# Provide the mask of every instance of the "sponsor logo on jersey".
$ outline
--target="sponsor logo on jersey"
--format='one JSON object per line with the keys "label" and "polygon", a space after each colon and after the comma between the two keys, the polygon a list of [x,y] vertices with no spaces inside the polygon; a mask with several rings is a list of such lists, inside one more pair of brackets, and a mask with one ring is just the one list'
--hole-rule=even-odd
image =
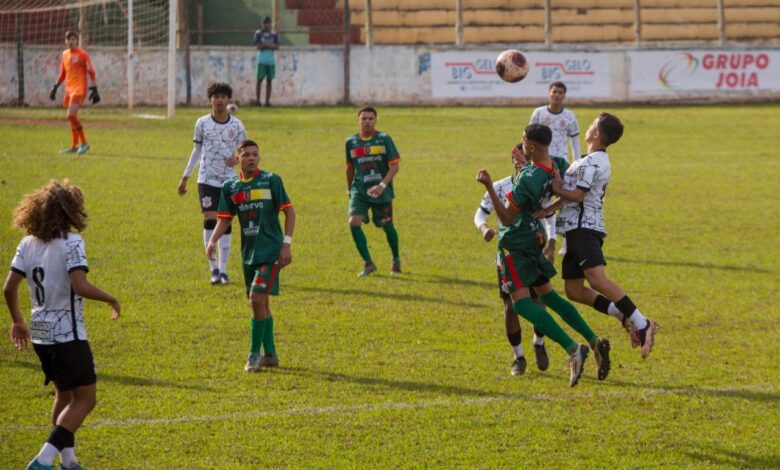
{"label": "sponsor logo on jersey", "polygon": [[367,146],[354,148],[350,150],[350,154],[351,158],[363,157],[370,155],[382,155],[386,153],[386,147],[382,145],[376,145],[372,146]]}
{"label": "sponsor logo on jersey", "polygon": [[[265,200],[272,200],[271,189],[252,189],[250,190],[242,191],[235,193],[231,195],[231,199],[234,204],[240,204],[252,201]],[[262,205],[258,206],[262,208]]]}

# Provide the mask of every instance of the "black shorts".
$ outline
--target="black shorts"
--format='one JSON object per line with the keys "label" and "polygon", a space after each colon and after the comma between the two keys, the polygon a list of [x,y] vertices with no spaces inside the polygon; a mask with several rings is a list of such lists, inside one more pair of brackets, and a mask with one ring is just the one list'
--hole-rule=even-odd
{"label": "black shorts", "polygon": [[604,236],[598,232],[585,229],[574,229],[565,233],[566,245],[566,253],[563,258],[562,263],[562,279],[578,279],[585,278],[584,270],[593,267],[607,264],[602,253],[603,240]]}
{"label": "black shorts", "polygon": [[199,183],[198,188],[199,199],[202,212],[211,211],[217,212],[221,194],[221,188]]}
{"label": "black shorts", "polygon": [[[497,268],[499,293],[501,300],[511,300],[511,296],[504,290],[504,285],[502,271],[501,267],[497,265]],[[529,289],[530,297],[533,299],[539,298],[534,288],[546,284],[550,280],[543,275],[539,277]]]}
{"label": "black shorts", "polygon": [[59,391],[68,391],[83,386],[95,384],[97,380],[93,356],[88,341],[72,341],[51,345],[44,345],[34,344],[34,349],[40,360],[45,377],[44,386],[53,381]]}

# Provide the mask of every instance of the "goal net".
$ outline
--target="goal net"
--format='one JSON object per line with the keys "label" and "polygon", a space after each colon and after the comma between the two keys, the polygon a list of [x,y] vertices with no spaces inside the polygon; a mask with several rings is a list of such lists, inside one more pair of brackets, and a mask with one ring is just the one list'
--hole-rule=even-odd
{"label": "goal net", "polygon": [[61,54],[65,46],[65,31],[74,31],[80,34],[80,46],[90,54],[97,74],[97,80],[104,102],[109,105],[150,105],[173,104],[173,95],[168,68],[175,59],[176,0],[0,0],[0,63],[7,74],[0,93],[3,97],[16,96],[10,102],[18,105],[49,106],[53,104],[48,98],[48,92],[58,75]]}

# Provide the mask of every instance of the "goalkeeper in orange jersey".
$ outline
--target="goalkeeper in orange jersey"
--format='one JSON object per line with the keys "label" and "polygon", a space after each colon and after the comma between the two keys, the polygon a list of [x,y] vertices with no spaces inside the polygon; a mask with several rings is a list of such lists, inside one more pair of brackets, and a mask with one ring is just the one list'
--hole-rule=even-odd
{"label": "goalkeeper in orange jersey", "polygon": [[[62,153],[73,153],[82,154],[87,152],[90,147],[87,142],[81,122],[78,117],[78,113],[86,98],[89,89],[89,100],[96,105],[100,100],[96,83],[96,75],[89,54],[79,47],[79,34],[69,30],[65,34],[65,40],[68,48],[63,51],[59,77],[50,92],[50,99],[54,102],[59,86],[66,81],[64,105],[68,110],[67,117],[71,124],[72,142],[71,147],[62,151]],[[88,76],[91,84],[88,89]]]}

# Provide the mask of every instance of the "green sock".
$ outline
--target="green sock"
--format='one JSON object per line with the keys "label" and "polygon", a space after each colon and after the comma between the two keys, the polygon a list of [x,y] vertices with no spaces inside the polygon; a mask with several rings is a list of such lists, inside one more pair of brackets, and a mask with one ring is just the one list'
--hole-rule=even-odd
{"label": "green sock", "polygon": [[366,237],[360,226],[355,227],[350,227],[350,228],[354,242],[361,256],[365,262],[371,261],[371,257],[368,249],[368,245]]}
{"label": "green sock", "polygon": [[529,321],[540,330],[548,337],[563,347],[569,354],[573,354],[576,350],[578,346],[565,332],[546,311],[534,303],[530,296],[513,302],[513,309],[521,316]]}
{"label": "green sock", "polygon": [[275,356],[276,354],[274,339],[273,324],[273,318],[274,317],[270,316],[264,320],[265,324],[265,327],[263,339],[263,345],[264,351],[266,355]]}
{"label": "green sock", "polygon": [[571,303],[561,297],[554,290],[544,295],[540,296],[540,300],[554,311],[570,326],[587,340],[589,344],[593,345],[598,336],[593,332],[577,310]]}
{"label": "green sock", "polygon": [[264,336],[265,322],[264,320],[257,320],[253,318],[251,320],[251,329],[250,352],[259,353],[262,341]]}
{"label": "green sock", "polygon": [[399,260],[399,241],[397,232],[393,224],[389,224],[383,228],[385,232],[387,240],[392,252],[393,260],[395,261]]}

